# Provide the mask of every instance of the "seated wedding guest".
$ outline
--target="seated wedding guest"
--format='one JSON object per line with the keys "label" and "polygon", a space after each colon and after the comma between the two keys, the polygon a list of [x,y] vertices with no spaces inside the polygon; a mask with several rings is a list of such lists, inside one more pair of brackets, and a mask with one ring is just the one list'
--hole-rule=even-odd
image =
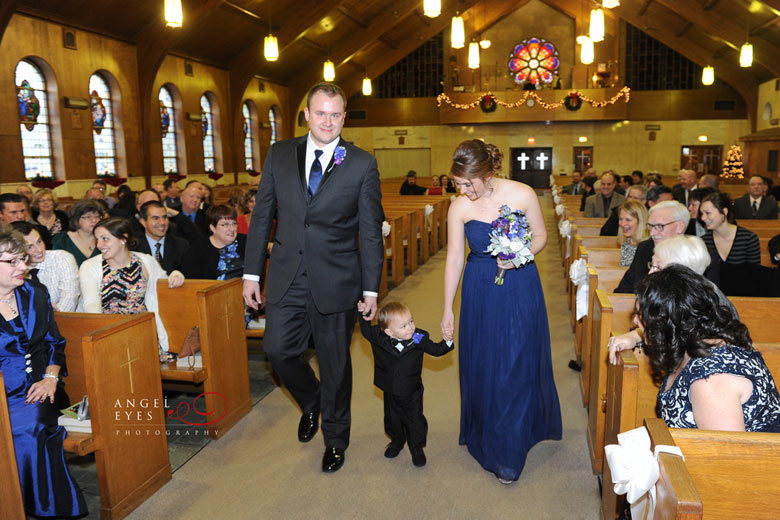
{"label": "seated wedding guest", "polygon": [[451,178],[449,178],[445,173],[439,176],[440,181],[440,185],[445,188],[446,193],[458,193]]}
{"label": "seated wedding guest", "polygon": [[630,200],[634,200],[645,204],[647,195],[647,188],[643,185],[637,184],[629,187],[626,193],[626,198]]}
{"label": "seated wedding guest", "polygon": [[663,185],[662,178],[658,173],[648,173],[644,178],[644,182],[647,188],[649,189],[654,187]]}
{"label": "seated wedding guest", "polygon": [[704,174],[699,180],[697,185],[699,189],[706,188],[710,188],[715,191],[719,191],[719,185],[718,176],[713,174]]}
{"label": "seated wedding guest", "polygon": [[768,248],[770,255],[771,262],[775,265],[778,265],[780,262],[780,233],[771,239],[768,244]]}
{"label": "seated wedding guest", "polygon": [[648,216],[647,210],[643,204],[634,200],[627,200],[619,209],[619,222],[618,241],[621,245],[620,256],[620,266],[630,266],[635,255],[638,244],[648,238],[647,225]]}
{"label": "seated wedding guest", "polygon": [[69,231],[56,234],[52,241],[52,250],[64,250],[72,254],[76,262],[79,266],[88,258],[99,255],[99,251],[96,249],[93,231],[95,224],[103,218],[105,213],[105,206],[92,199],[83,199],[75,203],[71,208],[69,214]]}
{"label": "seated wedding guest", "polygon": [[615,175],[611,173],[604,173],[601,178],[600,190],[587,198],[585,204],[584,213],[585,217],[591,218],[600,217],[604,218],[608,217],[613,207],[618,207],[625,202],[625,196],[620,194],[615,191],[617,185]]}
{"label": "seated wedding guest", "polygon": [[25,184],[21,184],[23,185],[18,186],[16,190],[16,193],[25,197],[29,200],[27,201],[32,201],[33,197],[33,193],[31,188]]}
{"label": "seated wedding guest", "polygon": [[143,225],[144,232],[137,241],[133,250],[153,256],[168,275],[176,271],[181,271],[184,256],[189,246],[187,241],[169,232],[169,222],[168,211],[163,204],[156,200],[152,200],[140,206],[139,221]]}
{"label": "seated wedding guest", "polygon": [[[649,359],[653,378],[660,385],[657,401],[657,411],[669,427],[752,432],[780,432],[780,394],[760,352],[754,349],[747,327],[735,318],[726,307],[722,306],[712,286],[701,276],[684,266],[672,265],[646,278],[637,286],[637,313],[634,322],[643,331],[644,351]],[[610,358],[614,357],[613,352],[616,348],[610,347]]]}
{"label": "seated wedding guest", "polygon": [[697,183],[698,181],[696,171],[689,169],[681,169],[678,176],[679,184],[673,188],[673,197],[687,207],[688,203],[688,198],[691,191],[697,187]]}
{"label": "seated wedding guest", "polygon": [[63,453],[63,441],[66,436],[65,429],[57,424],[58,410],[69,405],[69,400],[59,380],[65,373],[65,340],[61,335],[54,320],[54,313],[45,288],[25,280],[28,244],[20,233],[6,228],[0,232],[0,341],[0,367],[2,371],[23,502],[26,513],[38,517],[70,517],[87,514],[87,508],[80,489],[68,470]]}
{"label": "seated wedding guest", "polygon": [[629,175],[625,175],[623,176],[619,176],[620,178],[619,185],[622,189],[625,195],[626,194],[627,194],[628,189],[633,185],[633,177]]}
{"label": "seated wedding guest", "polygon": [[426,191],[424,187],[417,185],[416,180],[417,173],[413,170],[409,170],[406,176],[406,179],[400,188],[400,195],[424,195]]}
{"label": "seated wedding guest", "polygon": [[236,211],[224,204],[210,207],[207,213],[210,230],[212,234],[192,244],[185,255],[182,268],[184,275],[189,279],[206,279],[225,280],[243,277],[244,257],[246,242],[246,235],[237,233]]}
{"label": "seated wedding guest", "polygon": [[68,215],[63,211],[57,209],[57,200],[52,190],[48,188],[41,188],[33,195],[31,204],[33,220],[47,229],[52,237],[60,232],[67,231],[68,227]]}
{"label": "seated wedding guest", "polygon": [[159,197],[163,197],[165,193],[164,185],[162,183],[159,183],[152,185],[152,190],[153,190],[157,193]]}
{"label": "seated wedding guest", "polygon": [[562,188],[562,193],[567,194],[576,195],[581,194],[583,188],[582,183],[582,175],[580,171],[576,170],[572,172],[572,183]]}
{"label": "seated wedding guest", "polygon": [[[612,209],[610,216],[600,230],[600,236],[617,236],[619,227],[619,212],[620,206]],[[645,205],[647,189],[641,185],[631,185],[626,194],[626,199],[640,202],[643,206]]]}
{"label": "seated wedding guest", "polygon": [[652,207],[656,204],[661,202],[674,200],[671,188],[663,185],[657,185],[649,188],[646,194],[646,203],[648,208]]}
{"label": "seated wedding guest", "polygon": [[35,227],[28,222],[18,221],[11,224],[14,229],[23,235],[28,245],[28,252],[29,260],[27,264],[30,269],[28,273],[33,280],[37,280],[48,289],[50,301],[54,309],[63,312],[75,312],[78,304],[80,293],[78,274],[78,268],[72,255],[66,251],[60,250],[47,251],[44,243]]}
{"label": "seated wedding guest", "polygon": [[120,216],[128,219],[135,213],[136,201],[136,195],[133,191],[127,184],[124,184],[119,187],[114,195],[117,201],[110,209],[108,213],[112,216]]}
{"label": "seated wedding guest", "polygon": [[48,248],[51,245],[52,237],[46,227],[37,223],[33,220],[30,206],[30,202],[25,196],[14,193],[5,193],[0,195],[0,222],[8,224],[18,221],[30,221],[37,229]]}
{"label": "seated wedding guest", "polygon": [[632,172],[632,176],[633,184],[636,185],[643,185],[643,172],[640,170],[636,170]]}
{"label": "seated wedding guest", "polygon": [[176,181],[170,178],[163,182],[165,193],[163,202],[166,207],[177,209],[181,206],[181,201],[179,197],[181,191]]}
{"label": "seated wedding guest", "polygon": [[191,221],[200,236],[208,236],[209,232],[208,223],[205,210],[200,208],[202,200],[202,192],[200,183],[194,182],[188,185],[181,193],[181,205],[180,210],[181,214]]}
{"label": "seated wedding guest", "polygon": [[579,210],[584,212],[585,205],[587,198],[595,193],[594,186],[597,180],[597,177],[586,173],[582,180],[582,196]]}
{"label": "seated wedding guest", "polygon": [[202,200],[201,209],[206,210],[213,205],[213,191],[211,187],[205,184],[201,183],[202,191]]}
{"label": "seated wedding guest", "polygon": [[734,202],[734,216],[736,220],[759,219],[778,220],[778,207],[777,200],[771,195],[765,195],[764,192],[766,185],[762,177],[755,175],[750,177],[748,184],[748,194],[738,198]]}
{"label": "seated wedding guest", "polygon": [[246,193],[243,196],[242,207],[244,211],[237,216],[238,229],[238,233],[246,235],[248,232],[252,214],[256,203],[257,188],[253,187],[248,189]]}
{"label": "seated wedding guest", "polygon": [[759,265],[761,261],[760,248],[760,242],[756,234],[751,231],[736,224],[729,194],[717,192],[704,197],[700,207],[701,218],[708,231],[702,237],[709,250],[711,255],[716,261],[734,264],[750,263]]}
{"label": "seated wedding guest", "polygon": [[148,311],[155,313],[158,339],[161,361],[170,361],[174,357],[168,354],[168,337],[159,315],[156,287],[159,279],[167,279],[171,288],[182,286],[185,277],[178,271],[173,271],[169,277],[152,256],[130,250],[135,244],[129,220],[119,217],[109,217],[98,222],[94,227],[94,233],[98,246],[99,255],[84,261],[79,270],[80,285],[84,312],[112,314],[134,314]]}
{"label": "seated wedding guest", "polygon": [[234,208],[239,215],[243,212],[243,202],[245,193],[243,189],[239,187],[237,187],[230,190],[228,197],[228,200],[224,203],[227,205]]}
{"label": "seated wedding guest", "polygon": [[689,200],[688,209],[691,216],[691,219],[685,233],[691,235],[701,237],[707,232],[706,227],[701,220],[700,207],[702,200],[709,195],[716,192],[713,188],[705,187],[700,187],[691,191],[689,195]]}
{"label": "seated wedding guest", "polygon": [[442,195],[443,191],[440,181],[438,176],[431,176],[431,187],[427,191],[427,195]]}

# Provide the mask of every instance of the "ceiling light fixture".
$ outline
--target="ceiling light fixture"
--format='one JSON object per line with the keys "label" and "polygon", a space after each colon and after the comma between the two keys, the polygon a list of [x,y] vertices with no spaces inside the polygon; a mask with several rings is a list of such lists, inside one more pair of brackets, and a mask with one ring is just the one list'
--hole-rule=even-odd
{"label": "ceiling light fixture", "polygon": [[605,30],[605,24],[603,10],[599,8],[591,10],[589,33],[590,38],[594,43],[599,42],[604,40]]}
{"label": "ceiling light fixture", "polygon": [[702,71],[702,85],[712,85],[714,81],[714,67],[709,65],[704,67]]}
{"label": "ceiling light fixture", "polygon": [[183,23],[183,14],[181,0],[164,0],[164,15],[167,27],[181,28]]}
{"label": "ceiling light fixture", "polygon": [[441,13],[441,0],[424,0],[424,4],[423,8],[425,16],[432,18],[438,17]]}
{"label": "ceiling light fixture", "polygon": [[480,66],[480,57],[479,52],[480,46],[476,41],[472,41],[469,45],[468,58],[468,67],[471,69],[478,69]]}
{"label": "ceiling light fixture", "polygon": [[323,71],[323,76],[325,81],[330,82],[335,81],[335,67],[333,62],[329,59],[327,59],[324,64]]}
{"label": "ceiling light fixture", "polygon": [[451,47],[457,49],[463,48],[465,45],[465,31],[463,18],[460,16],[459,12],[456,12],[456,16],[452,17],[451,32]]}

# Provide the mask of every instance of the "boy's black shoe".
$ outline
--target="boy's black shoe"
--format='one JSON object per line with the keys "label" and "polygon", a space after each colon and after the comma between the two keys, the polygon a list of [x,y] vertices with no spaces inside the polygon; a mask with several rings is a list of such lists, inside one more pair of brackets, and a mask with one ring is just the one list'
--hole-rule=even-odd
{"label": "boy's black shoe", "polygon": [[413,465],[417,467],[422,467],[426,465],[427,460],[422,447],[418,447],[411,450],[412,458]]}
{"label": "boy's black shoe", "polygon": [[403,444],[397,444],[391,441],[387,446],[384,455],[387,458],[394,458],[398,456],[403,447]]}

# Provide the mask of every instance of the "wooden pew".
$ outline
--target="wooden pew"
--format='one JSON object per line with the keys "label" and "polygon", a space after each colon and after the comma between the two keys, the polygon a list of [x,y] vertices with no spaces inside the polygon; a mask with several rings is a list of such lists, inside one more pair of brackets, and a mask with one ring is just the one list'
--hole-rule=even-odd
{"label": "wooden pew", "polygon": [[593,471],[596,475],[602,472],[603,457],[605,410],[602,406],[602,397],[606,391],[606,374],[601,368],[601,360],[605,359],[606,353],[606,345],[611,332],[622,333],[630,331],[631,316],[634,310],[635,296],[631,294],[609,294],[597,288],[592,308],[592,317],[591,355],[587,377],[584,368],[580,373],[581,389],[584,393],[588,393],[588,441]]}
{"label": "wooden pew", "polygon": [[[587,264],[598,265],[606,267],[619,267],[620,261],[620,248],[588,248],[581,245],[577,249],[577,254],[574,259],[583,259]],[[572,328],[576,333],[576,290],[571,280],[568,282],[572,285],[570,291],[570,298],[571,320]],[[578,235],[574,238],[576,243],[585,238]]]}
{"label": "wooden pew", "polygon": [[163,380],[180,383],[177,388],[197,393],[205,392],[205,416],[211,420],[223,417],[206,431],[210,437],[219,438],[251,410],[247,350],[245,335],[244,306],[242,296],[242,282],[239,278],[226,281],[204,280],[186,280],[181,288],[169,289],[167,280],[159,280],[157,287],[160,315],[169,337],[169,349],[173,352],[179,351],[188,332],[195,326],[199,327],[201,348],[202,368],[192,370],[182,364],[169,363],[160,369]]}
{"label": "wooden pew", "polygon": [[592,310],[594,309],[597,290],[601,290],[608,294],[612,293],[619,283],[626,271],[627,267],[598,266],[588,265],[589,284],[588,291],[589,313],[578,322],[577,333],[575,337],[577,358],[581,364],[581,370],[580,374],[583,405],[588,406],[590,394],[585,390],[589,387],[590,377],[591,343],[593,332]]}
{"label": "wooden pew", "polygon": [[[620,351],[617,364],[608,366],[608,383],[607,418],[605,438],[605,444],[617,444],[617,434],[642,426],[645,418],[656,418],[656,397],[659,387],[652,380],[649,359],[641,351]],[[602,518],[615,518],[622,502],[614,493],[611,483],[611,471],[606,463],[603,469]],[[755,343],[754,347],[760,351],[772,374],[780,374],[780,343]],[[777,457],[780,451],[775,452],[775,465],[779,467]],[[772,434],[777,436],[780,443],[780,435]],[[684,430],[695,432],[700,430]],[[689,455],[684,449],[684,455]]]}
{"label": "wooden pew", "polygon": [[400,215],[390,216],[386,214],[385,217],[391,227],[390,234],[384,238],[384,242],[385,262],[382,271],[382,277],[380,280],[380,288],[378,296],[378,300],[382,299],[387,295],[389,290],[388,279],[388,265],[392,272],[390,277],[395,288],[404,280],[403,242],[404,228],[405,226],[404,217]]}
{"label": "wooden pew", "polygon": [[0,372],[0,420],[0,480],[3,484],[0,488],[0,520],[25,520],[26,516],[24,509],[19,480],[8,407],[5,395],[5,387],[2,372]]}
{"label": "wooden pew", "polygon": [[156,328],[153,314],[121,315],[56,312],[54,318],[67,341],[66,352],[68,375],[64,378],[65,388],[74,403],[86,394],[89,398],[92,433],[69,433],[64,443],[65,450],[81,455],[95,453],[101,500],[101,518],[119,519],[125,516],[153,494],[171,478],[166,432],[164,404],[160,378]]}
{"label": "wooden pew", "polygon": [[657,503],[655,518],[704,518],[712,520],[743,518],[758,519],[778,519],[780,498],[780,465],[777,457],[780,452],[780,434],[772,433],[725,432],[708,430],[668,428],[661,419],[649,418],[645,422],[653,450],[656,445],[677,445],[681,450],[686,460],[674,454],[660,454],[659,467],[662,477],[656,485]]}

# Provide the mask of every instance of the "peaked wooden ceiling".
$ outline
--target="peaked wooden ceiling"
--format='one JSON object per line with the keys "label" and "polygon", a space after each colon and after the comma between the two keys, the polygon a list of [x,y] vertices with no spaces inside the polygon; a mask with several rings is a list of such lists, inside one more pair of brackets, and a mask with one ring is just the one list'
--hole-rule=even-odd
{"label": "peaked wooden ceiling", "polygon": [[[4,0],[0,13],[0,30],[14,10],[135,43],[139,49],[139,61],[149,59],[155,72],[165,54],[170,52],[228,69],[231,76],[231,90],[240,96],[249,80],[256,75],[290,86],[293,101],[320,77],[322,62],[329,56],[336,64],[338,81],[349,93],[356,92],[364,75],[376,77],[428,39],[448,26],[456,10],[464,13],[467,34],[479,33],[529,0],[443,0],[442,15],[432,20],[422,14],[422,0],[184,0],[184,29],[168,29],[163,22],[163,0]],[[758,83],[780,76],[780,0],[621,0],[621,6],[607,11],[607,16],[621,18],[701,65],[714,64],[717,75],[745,95],[756,91]],[[591,0],[540,0],[573,18],[580,17],[577,26],[581,30],[583,14],[597,3]],[[279,38],[281,58],[275,63],[267,63],[262,56],[262,42],[269,29]],[[754,45],[754,67],[743,69],[738,66],[739,48],[747,39]]]}

